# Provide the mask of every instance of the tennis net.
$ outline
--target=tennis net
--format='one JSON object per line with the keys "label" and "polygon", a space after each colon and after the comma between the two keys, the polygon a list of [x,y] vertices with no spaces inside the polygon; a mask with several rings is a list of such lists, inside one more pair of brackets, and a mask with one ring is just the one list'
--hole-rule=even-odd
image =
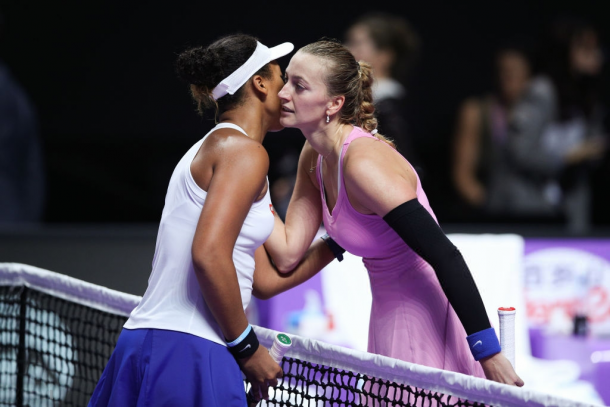
{"label": "tennis net", "polygon": [[[141,297],[118,292],[35,267],[13,263],[0,263],[0,406],[82,406],[86,405],[113,349],[123,324]],[[259,403],[264,406],[552,406],[579,407],[584,404],[460,374],[422,366],[382,356],[335,346],[293,335],[293,344],[282,360],[284,376],[275,388],[270,389],[269,400]],[[270,348],[276,332],[256,326],[260,343]]]}

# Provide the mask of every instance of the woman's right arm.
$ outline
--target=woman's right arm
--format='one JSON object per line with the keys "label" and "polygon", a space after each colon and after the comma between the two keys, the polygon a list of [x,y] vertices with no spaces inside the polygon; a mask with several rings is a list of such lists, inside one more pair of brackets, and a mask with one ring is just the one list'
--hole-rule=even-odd
{"label": "woman's right arm", "polygon": [[476,169],[479,152],[481,117],[481,109],[476,100],[468,100],[461,106],[455,138],[454,159],[454,185],[462,197],[470,204],[476,206],[481,206],[485,200],[485,190],[483,186],[476,177]]}
{"label": "woman's right arm", "polygon": [[256,266],[254,275],[253,290],[253,295],[261,299],[268,299],[276,295],[286,291],[299,285],[311,278],[327,265],[335,259],[335,256],[327,244],[321,239],[317,239],[309,248],[297,266],[291,271],[287,273],[280,273],[275,265],[271,261],[263,245],[255,251],[255,260]]}
{"label": "woman's right arm", "polygon": [[271,257],[275,265],[280,272],[287,272],[295,268],[312,243],[313,239],[321,224],[322,220],[320,193],[317,184],[315,171],[310,171],[313,166],[314,170],[318,155],[308,142],[306,142],[300,155],[295,186],[288,208],[285,225],[276,213],[273,232],[265,243],[265,248]]}
{"label": "woman's right arm", "polygon": [[[235,243],[250,208],[264,186],[268,165],[268,156],[262,145],[251,140],[240,137],[229,137],[215,144],[211,139],[208,146],[216,154],[208,154],[208,165],[200,158],[196,158],[191,166],[195,180],[202,178],[201,174],[210,171],[210,160],[212,168],[212,176],[193,240],[192,255],[195,274],[205,301],[218,324],[227,342],[235,340],[247,329],[248,323],[243,309],[241,295],[234,263],[232,257]],[[255,396],[259,388],[264,395],[268,384],[275,385],[277,379],[282,373],[278,364],[273,361],[264,347],[260,346],[256,352],[249,357],[237,360],[252,383]]]}

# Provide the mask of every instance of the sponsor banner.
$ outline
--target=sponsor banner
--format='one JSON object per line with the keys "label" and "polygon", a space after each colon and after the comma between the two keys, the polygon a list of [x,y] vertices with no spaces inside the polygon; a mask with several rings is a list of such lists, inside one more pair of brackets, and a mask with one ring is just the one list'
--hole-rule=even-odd
{"label": "sponsor banner", "polygon": [[[527,334],[527,328],[540,328],[549,333],[572,334],[576,314],[587,315],[587,330],[594,335],[610,336],[610,239],[524,239],[516,236],[486,235],[452,235],[452,239],[462,252],[476,280],[493,323],[497,325],[496,309],[500,306],[518,306],[518,333],[521,343],[528,342],[521,337]],[[346,253],[344,262],[334,262],[307,282],[270,300],[253,303],[259,310],[253,310],[251,321],[279,331],[291,333],[361,350],[366,350],[371,296],[367,273],[359,258]],[[522,349],[528,354],[530,349]]]}
{"label": "sponsor banner", "polygon": [[529,326],[533,328],[542,328],[551,333],[569,334],[574,330],[574,322],[580,316],[586,317],[588,331],[595,335],[610,336],[610,239],[526,239],[524,263],[524,288]]}

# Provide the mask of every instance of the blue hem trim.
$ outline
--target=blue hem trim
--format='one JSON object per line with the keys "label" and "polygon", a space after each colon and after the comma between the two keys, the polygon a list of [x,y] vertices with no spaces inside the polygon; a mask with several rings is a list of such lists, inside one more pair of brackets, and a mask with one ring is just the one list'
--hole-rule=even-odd
{"label": "blue hem trim", "polygon": [[501,352],[501,347],[495,332],[494,328],[489,328],[470,335],[466,338],[473,356],[476,361],[495,354]]}

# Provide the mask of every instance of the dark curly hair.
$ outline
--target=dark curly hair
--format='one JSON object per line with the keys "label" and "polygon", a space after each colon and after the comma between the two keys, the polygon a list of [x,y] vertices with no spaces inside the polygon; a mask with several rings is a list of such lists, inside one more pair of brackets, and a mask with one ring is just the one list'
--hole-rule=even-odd
{"label": "dark curly hair", "polygon": [[[206,108],[216,107],[216,114],[218,115],[242,105],[244,101],[244,92],[242,87],[232,95],[227,94],[216,100],[212,97],[212,90],[225,78],[234,72],[247,61],[254,52],[257,46],[257,38],[243,34],[236,34],[223,37],[206,47],[199,46],[185,50],[178,57],[176,64],[176,70],[179,77],[190,84],[192,94],[201,115]],[[272,77],[271,67],[267,64],[254,74],[268,79]]]}

